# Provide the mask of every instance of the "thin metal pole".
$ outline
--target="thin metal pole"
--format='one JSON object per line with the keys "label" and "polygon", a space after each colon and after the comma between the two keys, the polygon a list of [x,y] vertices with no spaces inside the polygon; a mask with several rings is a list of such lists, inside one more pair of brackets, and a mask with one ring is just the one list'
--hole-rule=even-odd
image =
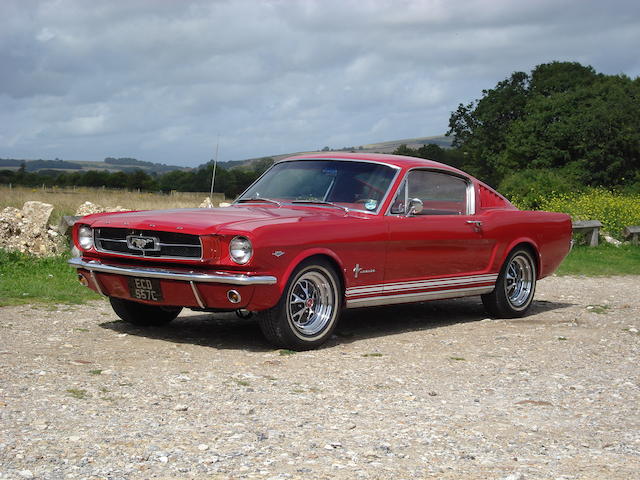
{"label": "thin metal pole", "polygon": [[211,185],[210,196],[211,204],[213,207],[213,199],[214,185],[218,158],[219,142],[219,133],[218,135],[216,147],[216,151],[214,161],[213,171],[212,176]]}

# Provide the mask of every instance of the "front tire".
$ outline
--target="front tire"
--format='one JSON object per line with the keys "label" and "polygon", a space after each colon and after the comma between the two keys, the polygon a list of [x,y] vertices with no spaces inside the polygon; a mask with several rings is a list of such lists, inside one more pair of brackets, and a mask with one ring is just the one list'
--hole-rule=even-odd
{"label": "front tire", "polygon": [[537,274],[536,265],[530,250],[523,248],[517,248],[510,253],[499,275],[494,291],[481,297],[484,307],[490,315],[499,318],[515,318],[524,316],[531,306],[535,292]]}
{"label": "front tire", "polygon": [[176,318],[182,310],[182,307],[168,307],[148,305],[114,297],[109,298],[112,307],[116,314],[123,320],[129,323],[141,326],[159,326],[167,324]]}
{"label": "front tire", "polygon": [[329,339],[338,321],[342,303],[342,293],[339,280],[333,268],[328,262],[321,260],[303,262],[293,273],[289,280],[281,298],[276,306],[260,314],[259,319],[260,327],[267,340],[277,347],[299,351],[312,349],[318,347]]}

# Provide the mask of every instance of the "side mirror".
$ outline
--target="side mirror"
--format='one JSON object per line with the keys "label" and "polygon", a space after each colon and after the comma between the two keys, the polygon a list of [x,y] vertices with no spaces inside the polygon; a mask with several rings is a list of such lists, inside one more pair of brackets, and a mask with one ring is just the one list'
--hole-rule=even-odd
{"label": "side mirror", "polygon": [[420,214],[423,210],[423,202],[418,198],[413,198],[409,200],[408,208],[407,211],[406,216],[410,216]]}

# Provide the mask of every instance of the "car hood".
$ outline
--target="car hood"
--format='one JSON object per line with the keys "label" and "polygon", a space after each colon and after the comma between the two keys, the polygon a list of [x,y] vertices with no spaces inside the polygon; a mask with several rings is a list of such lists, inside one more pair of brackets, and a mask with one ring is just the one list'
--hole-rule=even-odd
{"label": "car hood", "polygon": [[253,206],[241,207],[232,206],[223,208],[207,208],[141,211],[90,215],[81,220],[96,228],[104,227],[170,231],[199,234],[208,234],[223,233],[227,231],[251,231],[262,226],[283,223],[292,223],[308,221],[319,221],[349,216],[364,216],[356,212],[346,213],[338,209],[322,207],[257,207]]}

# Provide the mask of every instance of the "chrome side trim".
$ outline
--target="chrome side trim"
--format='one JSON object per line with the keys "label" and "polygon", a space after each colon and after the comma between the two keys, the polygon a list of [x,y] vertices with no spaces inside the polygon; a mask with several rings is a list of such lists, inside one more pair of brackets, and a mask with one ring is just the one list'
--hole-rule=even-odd
{"label": "chrome side trim", "polygon": [[277,278],[273,276],[251,276],[243,274],[236,274],[225,272],[201,273],[190,271],[181,271],[142,267],[128,267],[107,265],[95,260],[89,261],[85,261],[79,258],[72,258],[67,262],[74,268],[88,270],[93,275],[98,272],[137,277],[156,278],[192,282],[219,283],[237,285],[272,285],[277,283]]}
{"label": "chrome side trim", "polygon": [[492,282],[494,284],[498,277],[498,274],[486,274],[484,275],[478,275],[458,277],[453,277],[429,280],[390,283],[347,288],[345,293],[346,297],[360,296],[370,294],[404,291],[409,290],[467,285],[471,284]]}
{"label": "chrome side trim", "polygon": [[196,285],[193,281],[188,282],[190,283],[195,298],[200,308],[206,308],[206,305],[201,296]]}
{"label": "chrome side trim", "polygon": [[476,194],[474,185],[472,179],[466,178],[467,183],[466,198],[467,202],[466,215],[476,215]]}
{"label": "chrome side trim", "polygon": [[479,295],[489,293],[494,290],[494,285],[488,286],[432,291],[408,294],[400,294],[383,296],[369,297],[353,299],[347,299],[346,307],[351,308],[375,306],[396,304],[430,300],[435,300],[468,296]]}

